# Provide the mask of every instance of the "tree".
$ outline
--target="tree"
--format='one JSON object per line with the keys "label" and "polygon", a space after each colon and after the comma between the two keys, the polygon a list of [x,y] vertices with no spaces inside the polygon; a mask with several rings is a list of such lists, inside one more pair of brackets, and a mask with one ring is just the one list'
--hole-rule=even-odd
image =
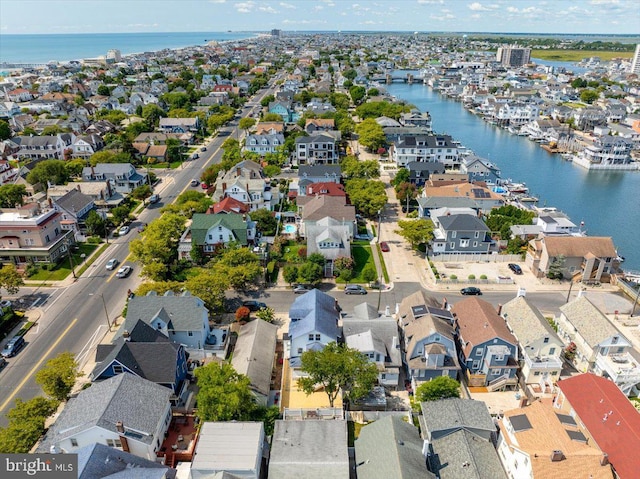
{"label": "tree", "polygon": [[99,85],[97,90],[97,94],[103,96],[110,96],[111,92],[110,88],[106,85],[102,84],[103,85]]}
{"label": "tree", "polygon": [[283,279],[290,285],[297,281],[298,280],[299,272],[297,267],[293,265],[286,265],[283,269]]}
{"label": "tree", "polygon": [[199,389],[196,399],[198,404],[197,414],[201,421],[245,421],[250,420],[257,407],[254,396],[250,389],[250,381],[248,377],[237,373],[229,363],[219,363],[212,362],[195,370],[195,375]]}
{"label": "tree", "polygon": [[559,280],[563,279],[563,271],[566,259],[565,256],[560,254],[552,260],[549,266],[548,270],[547,277],[551,279],[559,279]]}
{"label": "tree", "polygon": [[368,282],[372,282],[376,280],[377,278],[377,272],[374,266],[370,264],[366,266],[362,272],[362,276],[364,280]]}
{"label": "tree", "polygon": [[587,90],[583,90],[580,94],[580,100],[586,103],[591,104],[599,98],[599,94],[596,90],[586,89]]}
{"label": "tree", "polygon": [[269,307],[262,307],[264,308],[261,308],[256,312],[256,316],[260,319],[269,323],[273,323],[275,319],[275,312],[273,308]]}
{"label": "tree", "polygon": [[334,407],[334,402],[341,390],[346,401],[351,401],[359,399],[369,393],[376,382],[378,374],[376,365],[372,363],[359,351],[331,341],[320,351],[310,350],[303,352],[301,359],[301,368],[308,376],[298,379],[298,385],[308,396],[316,390],[317,385],[321,385],[328,397],[330,407]]}
{"label": "tree", "polygon": [[144,106],[142,110],[142,116],[146,121],[148,125],[152,126],[156,126],[158,123],[160,118],[166,117],[165,111],[157,105],[153,103],[151,103]]}
{"label": "tree", "polygon": [[14,208],[23,205],[24,201],[23,199],[26,194],[26,189],[25,185],[13,184],[6,184],[1,186],[0,187],[0,208]]}
{"label": "tree", "polygon": [[54,399],[49,399],[39,396],[26,401],[20,399],[16,399],[16,405],[6,414],[9,421],[7,428],[0,428],[0,453],[28,453],[43,434],[45,430],[44,424],[46,419],[58,408],[58,402]]}
{"label": "tree", "polygon": [[346,181],[345,190],[350,198],[351,202],[359,213],[369,218],[373,218],[377,217],[379,211],[383,209],[387,201],[385,186],[381,181],[373,180],[369,180],[365,178],[354,178]]}
{"label": "tree", "polygon": [[250,312],[249,308],[244,306],[240,306],[236,311],[235,314],[235,318],[237,322],[245,321],[245,322],[249,320],[250,318]]}
{"label": "tree", "polygon": [[246,247],[231,247],[223,250],[217,257],[211,268],[218,276],[227,278],[230,286],[237,290],[244,290],[250,285],[256,283],[262,272],[262,267],[260,266],[259,257]]}
{"label": "tree", "polygon": [[370,97],[374,97],[380,95],[380,91],[376,88],[370,88],[367,92],[367,96]]}
{"label": "tree", "polygon": [[371,151],[375,151],[382,147],[386,147],[386,137],[383,129],[372,117],[364,120],[358,125],[356,127],[356,132],[359,136],[359,143]]}
{"label": "tree", "polygon": [[113,150],[109,149],[105,149],[95,153],[89,158],[89,162],[92,167],[100,163],[127,163],[131,161],[131,156],[127,153],[120,151]]}
{"label": "tree", "polygon": [[266,95],[261,101],[261,106],[267,108],[271,102],[275,101],[275,96],[273,95]]}
{"label": "tree", "polygon": [[85,224],[90,235],[96,235],[100,236],[105,235],[106,222],[95,210],[91,210],[88,214],[86,219]]}
{"label": "tree", "polygon": [[417,195],[417,188],[415,184],[409,182],[405,182],[397,185],[395,189],[396,189],[396,197],[401,203],[405,203],[406,201],[415,199]]}
{"label": "tree", "polygon": [[416,389],[415,396],[415,401],[418,402],[432,401],[449,398],[456,398],[460,397],[460,383],[448,376],[439,376],[425,383],[423,383]]}
{"label": "tree", "polygon": [[366,96],[366,89],[362,86],[358,86],[354,85],[349,89],[349,93],[354,104],[358,105],[363,102]]}
{"label": "tree", "polygon": [[131,193],[131,196],[136,199],[144,201],[152,195],[152,189],[150,185],[146,184],[142,184],[134,189]]}
{"label": "tree", "polygon": [[42,388],[47,395],[59,401],[63,401],[67,399],[74,385],[77,378],[82,374],[78,370],[78,364],[75,360],[74,354],[68,352],[64,352],[56,357],[48,361],[43,368],[36,373],[35,380]]}
{"label": "tree", "polygon": [[62,128],[61,128],[57,125],[50,125],[42,129],[41,136],[55,136],[63,132]]}
{"label": "tree", "polygon": [[238,123],[238,127],[243,130],[247,131],[255,125],[256,121],[254,118],[241,118]]}
{"label": "tree", "polygon": [[323,276],[323,267],[322,267],[315,263],[310,261],[307,261],[301,265],[298,269],[298,281],[302,283],[315,284],[319,283]]}
{"label": "tree", "polygon": [[19,292],[20,286],[24,285],[23,277],[16,269],[15,265],[11,264],[7,264],[0,269],[0,288],[4,288],[8,293],[14,295]]}
{"label": "tree", "polygon": [[59,185],[66,184],[69,179],[69,175],[64,161],[52,159],[53,160],[45,160],[38,163],[36,165],[27,176],[27,181],[32,185],[39,183],[46,187],[48,184]]}
{"label": "tree", "polygon": [[355,264],[353,258],[349,257],[339,257],[334,260],[333,264],[334,274],[336,276],[340,276],[342,279],[347,281],[351,279],[352,276],[348,279],[342,276],[342,272],[348,271],[352,274]]}
{"label": "tree", "polygon": [[379,178],[380,174],[380,168],[379,163],[376,159],[359,161],[355,156],[346,156],[340,163],[344,178]]}
{"label": "tree", "polygon": [[229,286],[229,280],[225,277],[221,277],[213,270],[206,268],[198,270],[197,274],[188,278],[184,286],[191,294],[198,297],[203,300],[208,310],[213,314],[218,314],[224,312],[225,298],[225,291]]}
{"label": "tree", "polygon": [[263,115],[262,121],[267,122],[282,122],[283,120],[282,116],[278,114],[274,113],[267,113]]}
{"label": "tree", "polygon": [[272,212],[265,208],[262,208],[249,213],[251,220],[257,222],[257,229],[265,236],[271,236],[275,235],[276,230],[278,221],[272,213]]}
{"label": "tree", "polygon": [[396,187],[401,184],[405,182],[409,182],[410,178],[410,172],[407,168],[401,167],[396,174],[391,183],[394,187]]}
{"label": "tree", "polygon": [[130,209],[126,206],[122,205],[116,207],[111,210],[112,217],[115,224],[119,225],[126,221],[129,217]]}
{"label": "tree", "polygon": [[70,177],[81,177],[82,171],[86,165],[85,161],[81,159],[71,160],[66,162],[66,168]]}
{"label": "tree", "polygon": [[0,141],[3,141],[10,138],[11,136],[11,130],[8,122],[4,120],[0,120]]}
{"label": "tree", "polygon": [[433,236],[433,224],[431,220],[422,218],[422,219],[398,221],[398,225],[399,229],[394,231],[395,233],[400,235],[408,241],[413,249],[415,249],[421,244],[429,242]]}

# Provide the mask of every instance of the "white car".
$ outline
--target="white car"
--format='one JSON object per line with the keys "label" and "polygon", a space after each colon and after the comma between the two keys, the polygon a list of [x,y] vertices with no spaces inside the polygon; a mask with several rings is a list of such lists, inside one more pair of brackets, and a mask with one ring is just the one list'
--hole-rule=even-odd
{"label": "white car", "polygon": [[116,258],[111,258],[106,264],[106,269],[109,270],[113,270],[117,266],[119,262]]}
{"label": "white car", "polygon": [[120,228],[118,234],[120,235],[118,236],[123,236],[127,234],[130,230],[130,227],[128,226],[124,226]]}
{"label": "white car", "polygon": [[120,278],[124,278],[128,277],[132,270],[131,266],[126,265],[126,266],[121,267],[116,274],[116,277]]}

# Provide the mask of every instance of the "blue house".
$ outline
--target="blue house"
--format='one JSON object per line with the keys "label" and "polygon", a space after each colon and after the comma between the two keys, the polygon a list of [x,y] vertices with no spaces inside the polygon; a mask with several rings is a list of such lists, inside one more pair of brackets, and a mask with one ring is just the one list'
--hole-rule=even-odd
{"label": "blue house", "polygon": [[518,369],[517,341],[507,326],[505,321],[497,312],[491,304],[476,297],[469,297],[455,304],[451,311],[456,318],[456,332],[459,345],[459,360],[466,373],[469,386],[480,387],[486,387],[490,391],[517,386],[516,374]]}
{"label": "blue house", "polygon": [[131,331],[126,331],[111,344],[99,345],[96,352],[96,365],[90,376],[93,382],[101,381],[122,373],[130,373],[168,388],[172,390],[171,402],[176,406],[187,385],[187,360],[185,350],[183,346],[168,339],[164,334],[154,329],[142,320],[138,320]]}
{"label": "blue house", "polygon": [[497,166],[487,160],[474,156],[468,156],[463,159],[460,168],[461,172],[467,174],[470,182],[481,181],[491,184],[496,184],[501,176],[501,171]]}
{"label": "blue house", "polygon": [[305,350],[322,350],[329,342],[337,342],[339,337],[338,321],[340,317],[340,313],[337,307],[337,301],[331,296],[317,289],[314,289],[296,298],[289,310],[290,322],[288,336],[290,343],[291,366],[299,365],[299,358]]}
{"label": "blue house", "polygon": [[280,115],[285,123],[293,123],[297,122],[300,117],[298,113],[294,111],[293,107],[291,102],[279,101],[274,101],[269,104],[268,109],[268,113],[274,113]]}

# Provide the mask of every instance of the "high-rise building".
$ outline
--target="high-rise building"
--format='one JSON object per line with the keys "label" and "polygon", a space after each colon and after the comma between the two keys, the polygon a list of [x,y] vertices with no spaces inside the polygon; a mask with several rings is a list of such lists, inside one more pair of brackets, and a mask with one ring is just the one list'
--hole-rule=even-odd
{"label": "high-rise building", "polygon": [[271,36],[276,38],[281,36],[281,30],[277,29],[272,29],[271,32]]}
{"label": "high-rise building", "polygon": [[636,47],[634,55],[632,62],[631,71],[631,73],[634,73],[640,75],[640,45],[639,43]]}
{"label": "high-rise building", "polygon": [[498,48],[496,59],[504,65],[511,67],[519,67],[528,64],[530,60],[531,49],[517,46],[509,46],[507,47],[502,47]]}
{"label": "high-rise building", "polygon": [[121,54],[120,50],[116,49],[112,49],[107,51],[106,59],[107,63],[117,63],[121,61]]}

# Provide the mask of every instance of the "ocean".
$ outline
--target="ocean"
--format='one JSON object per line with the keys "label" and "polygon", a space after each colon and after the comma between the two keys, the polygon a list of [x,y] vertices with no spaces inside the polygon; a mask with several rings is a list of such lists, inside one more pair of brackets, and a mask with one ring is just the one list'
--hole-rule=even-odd
{"label": "ocean", "polygon": [[46,63],[50,61],[60,61],[79,60],[85,58],[93,58],[106,55],[108,50],[117,49],[124,55],[134,53],[186,47],[190,46],[203,45],[210,41],[225,41],[242,39],[254,37],[256,32],[184,32],[182,33],[122,33],[104,34],[100,33],[86,34],[70,34],[8,35],[0,34],[0,63],[22,63],[33,64]]}

